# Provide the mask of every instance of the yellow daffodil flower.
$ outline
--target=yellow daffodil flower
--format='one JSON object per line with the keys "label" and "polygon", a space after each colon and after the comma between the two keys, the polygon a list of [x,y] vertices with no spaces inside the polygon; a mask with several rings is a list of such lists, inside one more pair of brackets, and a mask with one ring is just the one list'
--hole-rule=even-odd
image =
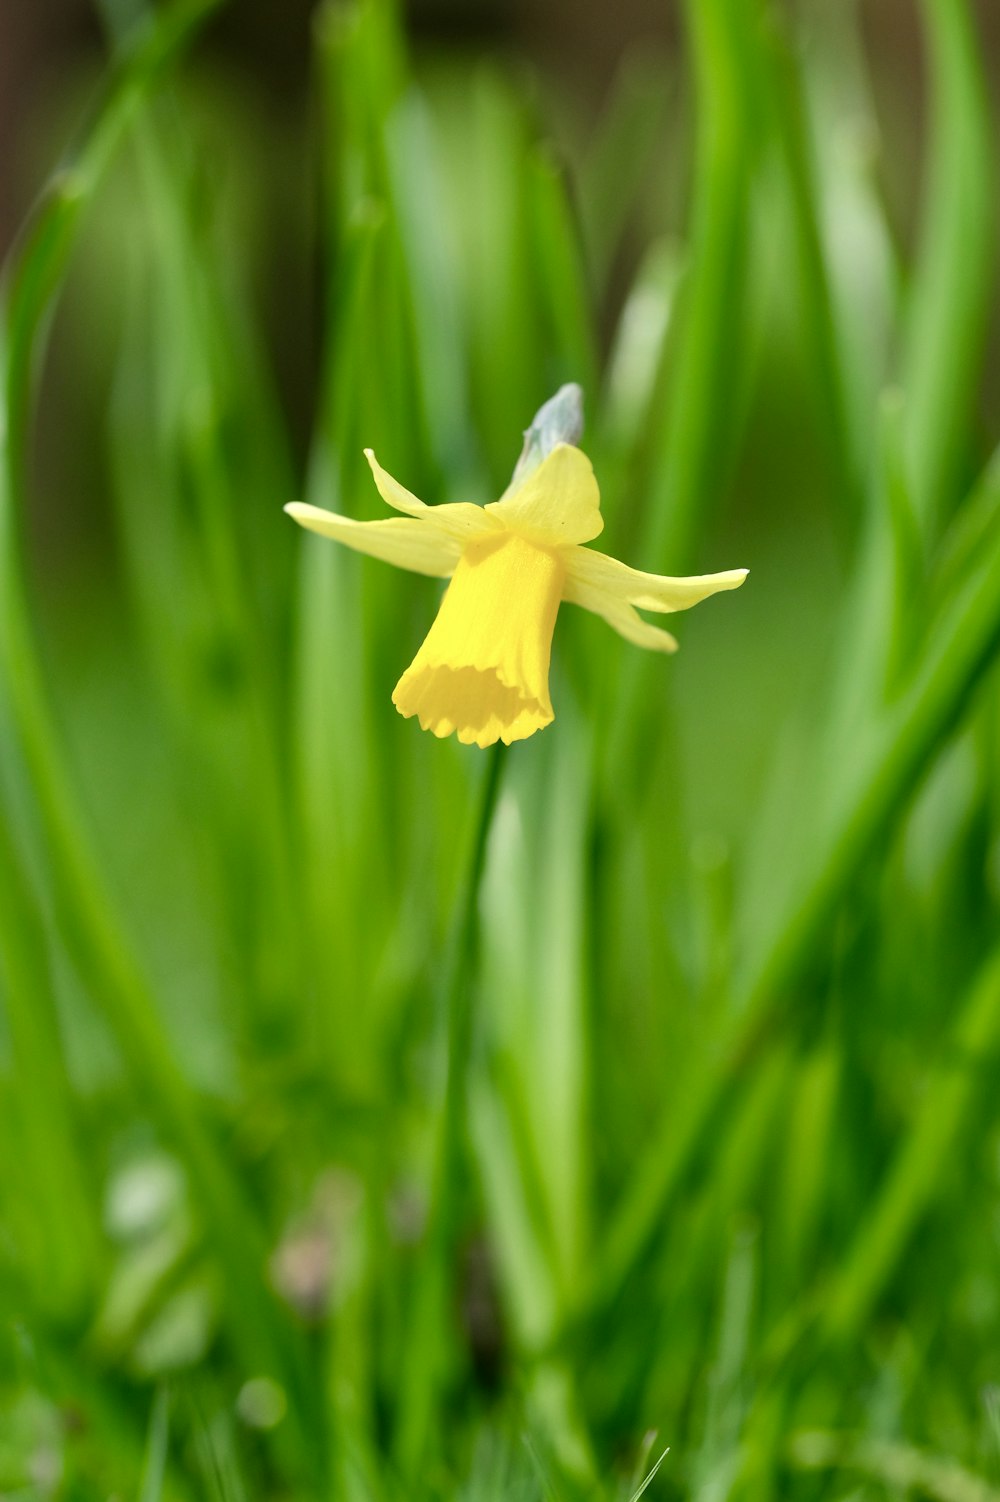
{"label": "yellow daffodil flower", "polygon": [[554,719],[548,684],[551,641],[560,604],[565,600],[597,613],[631,643],[671,653],[678,647],[673,635],[643,620],[635,607],[664,614],[686,608],[719,591],[737,588],[747,575],[744,569],[682,579],[643,573],[586,546],[603,531],[598,488],[590,462],[579,448],[560,442],[520,483],[516,481],[500,500],[483,506],[467,503],[426,506],[379,465],[372,450],[365,450],[380,496],[403,517],[362,522],[306,504],[292,503],[284,509],[302,526],[376,558],[419,573],[450,580],[437,615],[416,657],[397,683],[392,698],[403,717],[417,716],[422,727],[440,737],[456,732],[460,741],[486,747],[501,738],[506,744],[528,737]]}

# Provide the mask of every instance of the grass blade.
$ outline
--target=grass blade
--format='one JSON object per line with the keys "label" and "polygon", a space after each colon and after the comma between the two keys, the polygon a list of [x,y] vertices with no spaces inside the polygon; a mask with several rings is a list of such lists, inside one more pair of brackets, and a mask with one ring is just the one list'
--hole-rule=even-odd
{"label": "grass blade", "polygon": [[981,366],[989,301],[996,284],[995,251],[994,132],[982,70],[981,50],[970,8],[963,0],[925,0],[921,7],[929,52],[932,86],[933,122],[921,250],[911,295],[910,324],[903,383],[907,392],[907,450],[913,495],[929,536],[934,537],[953,510],[968,463],[970,436],[968,418]]}

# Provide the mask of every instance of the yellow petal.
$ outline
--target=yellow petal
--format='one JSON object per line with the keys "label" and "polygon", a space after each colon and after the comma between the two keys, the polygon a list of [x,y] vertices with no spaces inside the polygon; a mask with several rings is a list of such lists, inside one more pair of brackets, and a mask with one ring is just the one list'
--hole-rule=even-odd
{"label": "yellow petal", "polygon": [[643,620],[632,605],[626,601],[607,592],[567,576],[563,589],[563,600],[581,606],[605,619],[620,635],[637,645],[653,650],[669,653],[676,652],[678,645],[676,639],[668,632]]}
{"label": "yellow petal", "polygon": [[373,521],[360,521],[296,501],[285,506],[285,511],[307,529],[333,539],[365,554],[414,572],[435,577],[451,577],[461,555],[461,543],[427,523],[402,517]]}
{"label": "yellow petal", "polygon": [[749,573],[745,568],[701,576],[679,577],[661,576],[636,570],[605,554],[586,548],[577,548],[567,554],[567,578],[582,586],[595,589],[640,608],[660,612],[671,612],[685,609],[718,592],[738,588]]}
{"label": "yellow petal", "polygon": [[431,523],[447,535],[464,542],[496,530],[496,524],[483,507],[469,503],[458,503],[429,506],[404,487],[379,464],[371,448],[364,451],[380,494],[388,505],[412,517]]}
{"label": "yellow petal", "polygon": [[392,699],[403,716],[418,715],[421,726],[440,737],[456,732],[460,741],[485,747],[500,738],[507,744],[527,737],[553,720],[548,681],[551,640],[562,590],[564,570],[560,556],[503,531],[498,536],[473,543],[464,552],[430,630],[414,660],[396,685]]}
{"label": "yellow petal", "polygon": [[501,519],[505,526],[547,546],[585,543],[597,537],[603,529],[599,491],[590,461],[578,448],[562,444],[556,446],[536,470],[531,473],[523,484],[497,502],[489,504],[483,510]]}
{"label": "yellow petal", "polygon": [[364,451],[380,494],[389,506],[410,516],[421,518],[430,508],[379,465],[373,450],[367,447]]}

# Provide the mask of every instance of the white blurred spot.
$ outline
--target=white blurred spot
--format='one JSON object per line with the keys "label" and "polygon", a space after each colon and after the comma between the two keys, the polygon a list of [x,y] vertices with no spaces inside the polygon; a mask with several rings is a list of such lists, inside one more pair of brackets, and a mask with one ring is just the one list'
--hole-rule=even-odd
{"label": "white blurred spot", "polygon": [[236,1409],[239,1417],[247,1426],[259,1430],[269,1430],[275,1428],[284,1417],[287,1410],[287,1399],[282,1387],[269,1377],[259,1377],[247,1381],[239,1392],[236,1402]]}

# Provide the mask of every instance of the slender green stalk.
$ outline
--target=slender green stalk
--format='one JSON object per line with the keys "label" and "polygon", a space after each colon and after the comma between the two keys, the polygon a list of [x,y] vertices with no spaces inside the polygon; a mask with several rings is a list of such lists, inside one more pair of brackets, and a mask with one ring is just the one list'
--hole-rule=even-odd
{"label": "slender green stalk", "polygon": [[934,1081],[927,1086],[922,1105],[901,1143],[879,1194],[873,1200],[846,1255],[839,1260],[836,1277],[824,1300],[822,1326],[828,1340],[847,1343],[857,1338],[879,1294],[886,1286],[910,1236],[933,1196],[938,1192],[960,1149],[960,1136],[975,1099],[993,1075],[1000,1033],[1000,953],[995,953],[983,964],[960,1010],[950,1046],[934,1071]]}
{"label": "slender green stalk", "polygon": [[650,59],[638,54],[625,57],[619,68],[609,98],[596,125],[580,175],[579,207],[597,298],[605,295],[616,255],[619,251],[630,220],[642,199],[653,161],[662,154],[669,122],[668,111],[677,82],[663,58]]}
{"label": "slender green stalk", "polygon": [[838,499],[838,516],[853,530],[861,509],[864,462],[856,435],[851,429],[842,349],[834,309],[826,251],[822,236],[817,186],[801,80],[786,39],[777,32],[761,44],[768,65],[769,97],[794,217],[796,250],[799,260],[802,311],[822,406],[821,429]]}
{"label": "slender green stalk", "polygon": [[955,506],[965,464],[968,414],[982,362],[989,302],[996,285],[995,244],[995,135],[982,68],[982,52],[970,6],[963,0],[923,0],[921,7],[929,52],[933,116],[930,164],[925,196],[923,238],[913,289],[904,381],[908,396],[906,441],[912,491],[928,535],[934,537]]}
{"label": "slender green stalk", "polygon": [[[640,546],[644,567],[682,574],[698,560],[700,540],[734,452],[742,409],[746,358],[746,291],[749,190],[755,131],[745,60],[745,34],[756,18],[736,0],[689,0],[685,10],[696,82],[697,134],[688,260],[678,294],[679,314],[668,326],[662,354],[665,378],[656,382],[646,430],[653,437],[648,474],[640,476],[645,524]],[[637,779],[660,732],[651,733],[652,707],[659,700],[649,687],[659,666],[633,653],[606,689],[600,752],[604,789],[624,775],[629,785]]]}
{"label": "slender green stalk", "polygon": [[[118,915],[89,842],[56,734],[31,627],[17,540],[31,397],[44,325],[59,288],[83,209],[96,190],[126,126],[155,74],[174,56],[211,7],[204,3],[172,7],[125,67],[77,161],[53,188],[8,274],[3,297],[0,343],[4,420],[0,425],[0,682],[23,761],[25,804],[36,807],[44,858],[62,938],[92,996],[102,1005],[136,1080],[169,1137],[180,1149],[198,1191],[206,1221],[230,1272],[227,1308],[232,1334],[252,1368],[277,1372],[292,1391],[306,1395],[292,1331],[279,1325],[271,1296],[264,1283],[266,1250],[257,1220],[231,1167],[205,1129],[193,1091],[175,1059],[158,1016],[155,1000],[119,924]],[[296,1447],[294,1427],[304,1410],[297,1403],[287,1437],[288,1454]]]}
{"label": "slender green stalk", "polygon": [[144,1463],[138,1502],[160,1502],[163,1495],[168,1456],[170,1424],[170,1394],[168,1388],[162,1388],[157,1391],[151,1408],[147,1446]]}
{"label": "slender green stalk", "polygon": [[[150,404],[155,416],[144,431],[125,433],[124,444],[155,460],[160,474],[160,542],[173,566],[159,588],[147,585],[149,540],[148,487],[135,481],[123,488],[120,505],[131,547],[131,582],[155,641],[162,612],[178,598],[204,599],[204,627],[172,642],[168,696],[181,739],[195,750],[191,779],[207,771],[216,781],[224,847],[240,879],[229,882],[236,895],[233,945],[241,957],[240,998],[262,1037],[295,1035],[299,1019],[293,1003],[301,990],[298,935],[299,910],[290,850],[289,811],[265,624],[260,619],[243,515],[255,499],[272,509],[274,530],[283,529],[276,501],[292,493],[292,480],[273,421],[265,421],[260,352],[246,332],[227,284],[232,275],[189,200],[193,172],[170,113],[153,101],[130,133],[141,189],[152,226],[151,244],[144,257],[150,281],[142,284],[145,348],[159,351]],[[246,779],[254,788],[254,819],[249,821],[229,790]],[[227,664],[222,687],[211,665],[213,657]]]}
{"label": "slender green stalk", "polygon": [[537,267],[542,306],[548,309],[552,324],[552,342],[560,357],[562,379],[572,379],[589,392],[597,388],[597,363],[592,332],[594,325],[590,290],[586,283],[581,257],[577,227],[572,219],[566,186],[556,164],[545,153],[539,153],[529,160],[528,190],[534,240],[539,248]]}
{"label": "slender green stalk", "polygon": [[[731,1036],[667,1110],[639,1164],[612,1225],[593,1281],[592,1298],[612,1298],[656,1234],[667,1204],[742,1063],[773,1028],[810,960],[819,936],[873,848],[893,822],[990,663],[1000,637],[1000,535],[993,536],[991,548],[929,636],[925,654],[912,673],[907,690],[881,718],[866,757],[838,805],[817,830],[808,874],[796,885],[789,908],[777,915],[762,944],[749,956],[738,990],[738,1021]],[[1000,469],[995,466],[985,481],[990,490],[1000,484]]]}
{"label": "slender green stalk", "polygon": [[421,1259],[420,1275],[406,1337],[401,1388],[401,1418],[396,1447],[398,1461],[405,1477],[418,1476],[436,1440],[441,1440],[440,1407],[452,1362],[449,1305],[455,1270],[456,1241],[468,1192],[468,1177],[464,1170],[465,1119],[479,942],[479,900],[488,842],[507,749],[498,741],[489,753],[480,788],[480,800],[464,887],[456,917],[439,1014],[437,1083],[441,1102],[433,1128],[426,1248]]}
{"label": "slender green stalk", "polygon": [[24,1173],[31,1194],[24,1218],[30,1249],[26,1258],[38,1302],[54,1321],[70,1324],[86,1318],[99,1274],[101,1233],[97,1214],[95,1188],[79,1149],[79,1131],[55,1005],[47,937],[33,900],[32,885],[4,816],[0,810],[0,1001],[7,1017],[14,1069],[12,1084],[19,1128],[20,1147],[16,1167]]}
{"label": "slender green stalk", "polygon": [[754,141],[746,70],[745,29],[753,23],[746,7],[731,0],[690,0],[685,8],[697,81],[698,125],[690,265],[680,318],[680,340],[671,374],[669,404],[665,423],[660,413],[650,414],[662,438],[646,501],[648,525],[643,547],[648,566],[682,573],[697,556],[699,539],[730,453],[740,407],[737,397],[743,349],[749,170]]}

